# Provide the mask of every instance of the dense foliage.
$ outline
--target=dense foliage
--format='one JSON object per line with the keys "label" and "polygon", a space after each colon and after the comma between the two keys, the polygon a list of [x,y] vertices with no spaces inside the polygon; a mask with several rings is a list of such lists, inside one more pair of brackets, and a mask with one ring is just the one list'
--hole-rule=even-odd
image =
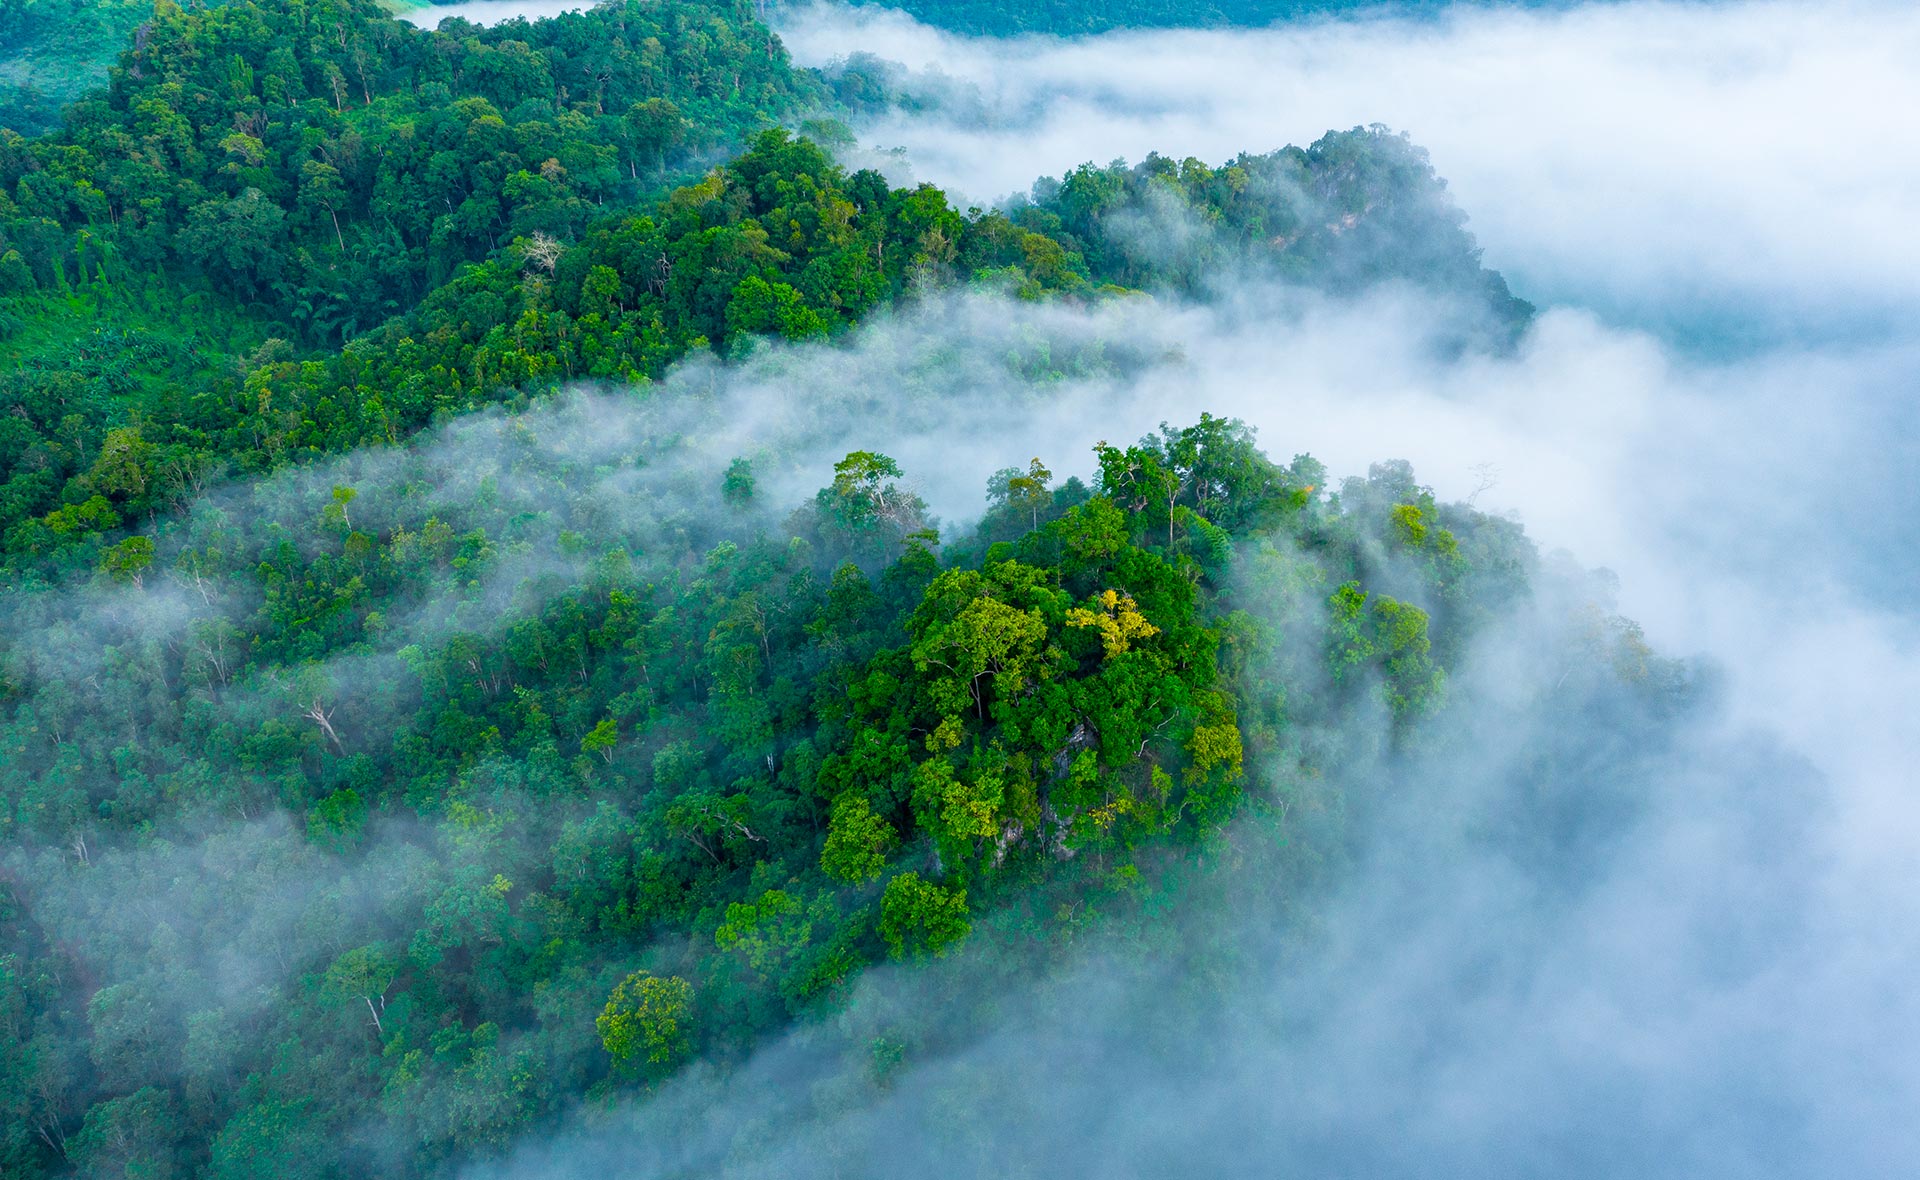
{"label": "dense foliage", "polygon": [[[892,457],[771,428],[735,453],[715,449],[767,403],[713,392],[727,372],[836,351],[882,312],[985,304],[1020,330],[993,372],[1026,397],[1125,365],[1128,340],[1051,340],[1040,312],[1154,291],[1214,300],[1251,275],[1344,293],[1402,282],[1458,299],[1485,340],[1508,341],[1531,313],[1480,260],[1423,152],[1377,127],[1236,161],[1086,165],[1000,210],[956,209],[942,191],[844,169],[813,141],[779,128],[826,99],[743,5],[629,1],[545,22],[414,30],[362,0],[243,1],[187,11],[161,0],[110,80],[48,133],[0,140],[0,1170],[10,1175],[443,1175],[579,1104],[637,1095],[696,1062],[725,1071],[774,1034],[833,1016],[866,966],[963,954],[985,928],[1012,964],[1046,957],[1089,923],[1152,922],[1241,814],[1287,836],[1290,810],[1337,812],[1323,782],[1346,759],[1440,741],[1451,674],[1475,637],[1530,599],[1541,563],[1513,523],[1435,500],[1400,463],[1332,488],[1314,459],[1271,460],[1242,422],[1207,416],[1092,453],[1089,479],[1058,480],[1037,457],[986,475],[987,513],[967,531],[936,520]],[[1604,691],[1658,715],[1685,687],[1624,622],[1593,607],[1556,635],[1567,692]],[[858,435],[903,401],[949,416],[938,350],[888,381],[810,388],[800,417]],[[667,192],[674,166],[742,140],[750,149]],[[905,1049],[874,1041],[874,1078]]]}
{"label": "dense foliage", "polygon": [[[120,1152],[227,1176],[425,1168],[493,1149],[581,1093],[660,1078],[690,1058],[729,1061],[765,1032],[828,1007],[865,962],[945,953],[979,916],[1050,890],[1087,914],[1141,905],[1168,848],[1209,838],[1240,805],[1245,761],[1375,715],[1406,736],[1445,699],[1444,652],[1524,589],[1533,557],[1511,524],[1434,502],[1393,464],[1329,497],[1312,460],[1273,465],[1239,424],[1214,418],[1096,454],[1097,483],[1056,486],[1034,463],[992,477],[994,509],[971,544],[943,547],[891,459],[857,451],[794,513],[769,511],[750,460],[723,472],[681,459],[655,426],[595,443],[612,406],[591,404],[581,420],[509,419],[426,450],[358,458],[317,478],[278,478],[200,505],[77,587],[9,595],[0,788],[9,843],[5,971],[9,1168],[30,1175],[68,1160],[93,1170]],[[1043,942],[1053,920],[1041,906],[1028,929]]]}
{"label": "dense foliage", "polygon": [[[208,370],[199,350],[105,329],[33,358],[0,380],[0,395],[15,408],[0,426],[0,537],[15,568],[50,568],[98,553],[119,525],[187,501],[229,472],[251,472],[360,445],[401,440],[440,415],[579,380],[646,381],[692,349],[732,353],[759,334],[795,340],[836,335],[869,312],[959,281],[1004,288],[1024,297],[1091,296],[1114,284],[1210,293],[1200,276],[1232,257],[1341,290],[1395,277],[1463,293],[1507,334],[1530,312],[1478,258],[1424,157],[1397,135],[1361,129],[1329,135],[1311,148],[1242,159],[1221,169],[1154,158],[1139,167],[1083,168],[1007,211],[955,210],[935,187],[893,189],[875,172],[847,174],[811,142],[767,131],[750,152],[644,213],[597,220],[571,244],[538,230],[458,273],[413,310],[333,353],[300,360],[273,338],[234,365]],[[1177,217],[1204,228],[1178,236],[1190,245],[1178,256],[1155,250],[1156,226]],[[143,393],[140,368],[155,371]]]}
{"label": "dense foliage", "polygon": [[812,97],[811,84],[791,71],[775,38],[741,12],[702,4],[615,4],[542,22],[509,21],[484,29],[453,19],[431,33],[396,20],[372,0],[317,0],[286,4],[233,3],[190,13],[162,0],[104,93],[72,106],[58,130],[34,140],[9,137],[0,148],[0,264],[11,287],[51,290],[159,273],[196,275],[318,340],[338,339],[408,307],[458,266],[521,234],[573,235],[610,199],[679,152],[711,148],[800,109]]}
{"label": "dense foliage", "polygon": [[1061,178],[1037,183],[1029,203],[1015,202],[1013,214],[1018,223],[1050,234],[1084,257],[1091,273],[1103,282],[1204,296],[1251,275],[1275,277],[1344,294],[1392,280],[1463,298],[1484,322],[1479,329],[1490,339],[1509,339],[1529,322],[1534,308],[1513,296],[1499,273],[1481,267],[1479,250],[1424,152],[1405,137],[1378,126],[1329,134],[1306,148],[1290,147],[1265,155],[1244,154],[1216,168],[1190,157],[1177,162],[1155,154],[1134,167],[1085,165]]}
{"label": "dense foliage", "polygon": [[63,127],[35,139],[0,131],[0,395],[11,412],[1,453],[0,529],[53,508],[111,430],[153,420],[195,459],[169,465],[177,497],[205,483],[198,468],[243,411],[218,406],[242,395],[240,379],[264,361],[306,355],[407,309],[464,263],[518,238],[553,243],[657,186],[663,164],[677,165],[814,104],[823,91],[788,67],[778,42],[740,6],[695,4],[614,5],[533,24],[511,22],[485,30],[454,20],[431,34],[395,20],[369,0],[310,5],[237,3],[190,11],[161,3],[105,90],[73,106]]}

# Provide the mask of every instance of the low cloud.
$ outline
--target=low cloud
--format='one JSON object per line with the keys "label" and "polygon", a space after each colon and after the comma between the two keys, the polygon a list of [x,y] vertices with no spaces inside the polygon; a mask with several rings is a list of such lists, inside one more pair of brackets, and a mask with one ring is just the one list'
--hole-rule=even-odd
{"label": "low cloud", "polygon": [[1920,207],[1920,127],[1906,113],[1920,106],[1920,10],[1898,0],[1628,3],[1539,7],[1461,5],[1434,16],[1302,22],[1263,30],[1140,31],[1085,38],[970,39],[939,33],[887,8],[822,5],[783,13],[778,29],[797,62],[821,65],[861,50],[919,71],[918,89],[940,100],[931,110],[904,110],[861,130],[864,143],[902,150],[913,174],[986,203],[1083,162],[1159,153],[1219,160],[1312,141],[1327,130],[1383,122],[1428,147],[1496,267],[1529,299],[1595,306],[1613,320],[1759,344],[1782,336],[1855,338],[1887,332],[1920,293],[1920,239],[1910,231]]}

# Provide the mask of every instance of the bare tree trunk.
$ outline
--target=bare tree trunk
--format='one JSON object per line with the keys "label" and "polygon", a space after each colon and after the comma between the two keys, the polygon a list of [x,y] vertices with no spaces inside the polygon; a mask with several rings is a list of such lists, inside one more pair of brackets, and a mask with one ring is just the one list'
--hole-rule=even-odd
{"label": "bare tree trunk", "polygon": [[332,711],[324,709],[320,701],[316,700],[306,711],[304,715],[315,721],[340,754],[345,755],[344,745],[331,723],[330,719]]}

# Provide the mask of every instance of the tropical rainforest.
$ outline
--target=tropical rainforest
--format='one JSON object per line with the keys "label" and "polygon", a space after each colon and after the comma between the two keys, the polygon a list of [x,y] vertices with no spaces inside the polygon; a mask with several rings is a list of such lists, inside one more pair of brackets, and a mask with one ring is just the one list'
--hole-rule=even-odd
{"label": "tropical rainforest", "polygon": [[[1214,162],[1173,155],[1076,167],[988,208],[839,159],[862,112],[890,100],[871,73],[799,68],[745,0],[622,0],[555,18],[415,27],[368,0],[28,4],[0,15],[0,36],[68,69],[0,112],[0,878],[0,1171],[9,1176],[451,1176],[579,1113],[645,1103],[683,1074],[721,1078],[780,1037],[841,1036],[845,1083],[819,1101],[855,1105],[983,1014],[932,1009],[863,1024],[850,1000],[866,973],[966,970],[1013,990],[1097,929],[1155,955],[1182,951],[1182,900],[1251,857],[1303,898],[1339,865],[1350,815],[1369,805],[1343,772],[1461,744],[1452,680],[1476,643],[1545,600],[1560,603],[1542,715],[1606,717],[1613,750],[1657,747],[1699,693],[1691,670],[1652,651],[1597,577],[1539,552],[1514,520],[1436,498],[1403,461],[1342,474],[1206,404],[1170,407],[1157,430],[1062,454],[1047,436],[987,459],[956,439],[949,472],[981,492],[971,516],[944,519],[888,442],[903,417],[936,422],[986,396],[940,346],[809,386],[794,374],[874,348],[868,334],[981,306],[1015,327],[988,359],[1001,395],[1026,408],[1159,361],[1122,331],[1065,332],[1048,317],[1227,302],[1256,282],[1333,299],[1409,290],[1463,307],[1448,347],[1495,356],[1515,347],[1534,311],[1488,268],[1425,151],[1378,125]],[[1597,754],[1542,742],[1528,786],[1548,810]],[[1072,33],[1114,12],[1028,6],[1013,24]],[[969,27],[998,9],[927,4]]]}

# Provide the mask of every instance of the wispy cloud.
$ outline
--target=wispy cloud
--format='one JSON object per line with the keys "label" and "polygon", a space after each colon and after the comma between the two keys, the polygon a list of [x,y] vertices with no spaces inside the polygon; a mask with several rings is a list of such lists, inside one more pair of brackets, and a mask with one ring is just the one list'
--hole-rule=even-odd
{"label": "wispy cloud", "polygon": [[973,40],[943,35],[886,8],[820,6],[783,15],[779,31],[799,62],[821,65],[860,49],[928,73],[922,84],[956,99],[931,112],[901,114],[864,130],[869,144],[903,148],[916,175],[987,202],[1081,163],[1160,152],[1212,160],[1310,141],[1329,129],[1384,122],[1429,148],[1496,266],[1530,297],[1598,306],[1617,322],[1682,325],[1761,341],[1784,333],[1850,334],[1889,326],[1920,293],[1920,127],[1906,113],[1920,106],[1920,11],[1900,0],[1712,2],[1633,1],[1538,9],[1463,5],[1432,18],[1311,22],[1262,30],[1129,32],[1084,39]]}

